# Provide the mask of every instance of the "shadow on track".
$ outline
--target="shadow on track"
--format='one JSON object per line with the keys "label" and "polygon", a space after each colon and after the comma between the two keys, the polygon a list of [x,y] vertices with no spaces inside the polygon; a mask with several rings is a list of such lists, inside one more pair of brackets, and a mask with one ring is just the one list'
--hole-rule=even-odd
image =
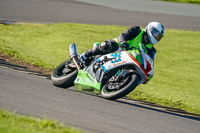
{"label": "shadow on track", "polygon": [[[176,116],[185,118],[195,120],[200,121],[200,115],[186,112],[184,110],[173,108],[167,107],[156,105],[153,103],[146,102],[134,100],[132,99],[127,99],[127,101],[124,101],[123,99],[123,101],[119,99],[120,100],[115,100],[115,102],[116,102],[129,105],[150,110],[163,113]],[[132,102],[137,102],[135,103],[130,103]]]}
{"label": "shadow on track", "polygon": [[[154,103],[142,101],[139,100],[129,99],[126,97],[125,97],[112,101],[115,102],[122,104],[125,104],[130,106],[134,106],[140,108],[146,109],[158,112],[167,114],[180,117],[189,119],[193,120],[200,121],[200,115],[186,112],[186,111],[179,109],[173,108],[162,106],[157,105]],[[91,92],[81,91],[76,90],[74,87],[70,87],[68,88],[62,88],[64,89],[68,89],[66,90],[73,91],[79,93],[81,93],[92,96],[104,99],[104,98],[99,95],[95,94]],[[110,99],[109,101],[111,101]]]}

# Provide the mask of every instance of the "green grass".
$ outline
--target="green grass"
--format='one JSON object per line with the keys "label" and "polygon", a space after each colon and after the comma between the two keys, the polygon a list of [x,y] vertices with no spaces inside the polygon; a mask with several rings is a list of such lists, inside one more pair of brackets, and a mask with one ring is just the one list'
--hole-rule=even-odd
{"label": "green grass", "polygon": [[156,0],[159,1],[167,1],[172,2],[185,3],[196,4],[200,4],[200,0]]}
{"label": "green grass", "polygon": [[[167,29],[166,34],[159,44],[156,45],[157,53],[155,61],[155,74],[153,79],[148,84],[137,87],[135,91],[129,95],[129,97],[157,103],[157,104],[164,105],[181,109],[194,113],[200,114],[200,92],[199,88],[200,84],[200,74],[199,70],[200,62],[200,32],[194,31],[172,30]],[[22,61],[27,62],[39,66],[43,68],[52,70],[60,63],[69,57],[68,47],[70,43],[77,43],[79,54],[92,47],[93,42],[101,42],[108,39],[116,37],[122,32],[126,30],[129,27],[121,26],[89,25],[85,24],[75,24],[67,23],[65,24],[39,24],[17,25],[0,25],[0,50],[6,54],[9,54]]]}
{"label": "green grass", "polygon": [[59,123],[55,122],[57,121],[44,119],[29,117],[27,116],[17,115],[14,113],[13,113],[3,110],[0,109],[0,132],[3,133],[83,133],[83,131],[70,127],[64,127],[63,124]]}
{"label": "green grass", "polygon": [[[52,69],[56,66],[61,62],[69,57],[68,50],[69,44],[76,42],[77,44],[79,53],[83,52],[92,46],[94,41],[103,41],[114,36],[118,36],[119,32],[117,27],[103,26],[88,25],[80,24],[50,24],[44,25],[36,24],[16,25],[3,26],[5,25],[0,26],[0,51],[3,51],[8,54],[13,55],[17,58],[23,61],[28,62],[37,66],[40,66],[46,69]],[[110,31],[113,29],[113,32]],[[122,27],[121,28],[122,31]]]}

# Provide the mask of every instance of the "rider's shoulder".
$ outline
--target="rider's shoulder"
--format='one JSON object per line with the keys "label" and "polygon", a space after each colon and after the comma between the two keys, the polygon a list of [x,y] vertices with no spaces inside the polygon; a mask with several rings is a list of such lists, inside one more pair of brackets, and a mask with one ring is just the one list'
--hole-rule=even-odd
{"label": "rider's shoulder", "polygon": [[140,26],[131,26],[133,27],[129,27],[130,32],[131,31],[135,31],[136,33],[136,31],[141,32],[141,30]]}
{"label": "rider's shoulder", "polygon": [[129,27],[126,33],[131,35],[132,36],[136,36],[140,34],[141,30],[142,29],[138,26],[131,26],[133,27]]}

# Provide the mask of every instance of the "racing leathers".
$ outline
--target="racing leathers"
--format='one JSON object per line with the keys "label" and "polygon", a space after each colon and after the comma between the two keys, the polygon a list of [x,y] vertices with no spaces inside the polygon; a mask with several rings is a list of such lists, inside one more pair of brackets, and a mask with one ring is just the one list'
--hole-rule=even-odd
{"label": "racing leathers", "polygon": [[[146,50],[145,52],[149,55],[152,60],[154,60],[155,55],[156,51],[152,44],[150,44],[148,40],[145,40],[145,34],[147,34],[145,31],[138,26],[135,26],[128,28],[125,32],[121,33],[117,38],[113,39],[107,40],[92,48],[83,53],[83,55],[87,58],[88,58],[95,55],[102,55],[107,54],[113,52],[114,52],[120,47],[122,47],[126,49],[140,49],[140,45],[141,43],[144,44]],[[147,75],[149,80],[152,78],[154,69],[149,72],[146,72]],[[144,69],[144,64],[143,67]]]}

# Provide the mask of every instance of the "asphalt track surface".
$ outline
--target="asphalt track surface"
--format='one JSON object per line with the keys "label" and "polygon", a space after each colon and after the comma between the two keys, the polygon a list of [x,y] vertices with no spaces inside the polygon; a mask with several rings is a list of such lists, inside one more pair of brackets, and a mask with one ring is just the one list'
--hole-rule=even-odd
{"label": "asphalt track surface", "polygon": [[158,21],[162,23],[166,28],[178,29],[193,30],[200,31],[200,10],[199,5],[181,4],[172,3],[164,2],[157,2],[150,0],[101,0],[100,2],[97,0],[75,0],[77,1],[69,0],[0,0],[0,20],[9,20],[31,22],[63,22],[86,23],[94,24],[119,25],[125,25],[130,26],[135,25],[146,26],[148,22],[153,21]]}
{"label": "asphalt track surface", "polygon": [[[67,125],[71,125],[82,129],[86,131],[97,133],[147,133],[199,133],[200,129],[200,118],[183,113],[179,113],[174,110],[166,108],[158,107],[132,100],[124,99],[120,99],[116,101],[112,101],[106,100],[97,95],[75,91],[74,87],[65,89],[54,87],[51,83],[50,79],[37,72],[33,72],[23,67],[11,64],[1,59],[0,62],[0,107],[12,111],[16,111],[17,113],[39,117],[45,117],[63,122]],[[168,28],[199,30],[199,17],[190,15],[164,14],[166,13],[158,14],[153,11],[148,13],[146,12],[127,10],[119,9],[118,7],[114,8],[112,6],[95,5],[92,3],[82,3],[77,1],[65,0],[0,0],[0,19],[9,20],[13,20],[31,22],[72,22],[83,23],[106,24],[131,25],[138,24],[144,25],[152,19],[155,19],[165,23]],[[129,18],[131,14],[136,17]],[[189,25],[186,23],[192,23]]]}
{"label": "asphalt track surface", "polygon": [[82,129],[86,131],[97,133],[199,133],[200,129],[200,118],[193,116],[176,112],[168,108],[158,107],[132,100],[125,99],[121,99],[114,101],[107,100],[93,94],[76,91],[73,87],[65,89],[55,87],[52,85],[49,77],[43,76],[37,72],[30,71],[23,67],[14,65],[9,63],[4,60],[0,60],[0,108],[2,108],[22,114],[34,116],[43,118],[44,117],[59,120],[57,121],[63,122],[67,125],[71,125]]}

